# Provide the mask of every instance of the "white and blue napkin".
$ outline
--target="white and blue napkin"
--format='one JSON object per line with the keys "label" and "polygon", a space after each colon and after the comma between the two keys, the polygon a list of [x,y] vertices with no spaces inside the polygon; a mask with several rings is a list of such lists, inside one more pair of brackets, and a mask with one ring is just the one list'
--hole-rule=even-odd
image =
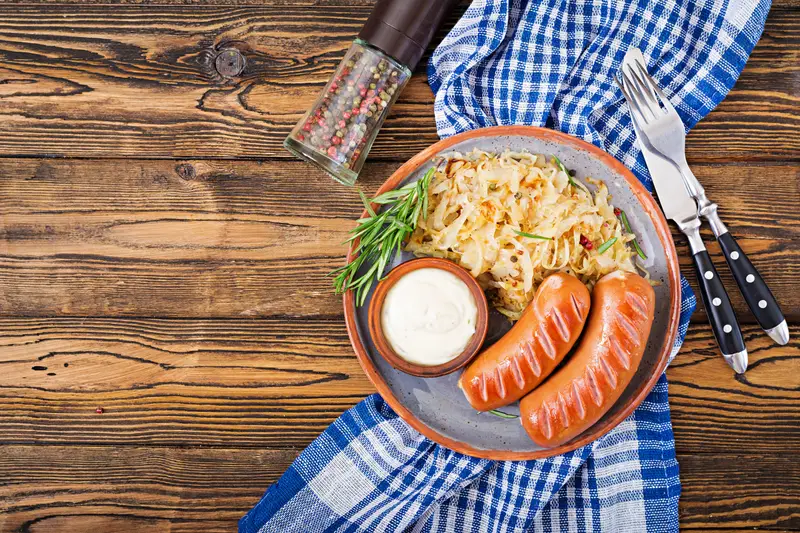
{"label": "white and blue napkin", "polygon": [[[666,377],[662,376],[654,390],[631,416],[603,438],[574,452],[541,461],[497,462],[464,456],[431,442],[402,421],[380,397],[374,394],[346,412],[304,451],[239,524],[240,533],[393,532],[515,532],[538,531],[669,532],[678,530],[679,477],[668,405]],[[612,80],[629,46],[640,47],[648,61],[648,69],[671,99],[688,129],[712,110],[733,86],[761,32],[771,3],[767,0],[476,0],[432,55],[427,75],[435,96],[436,125],[442,138],[478,127],[509,124],[539,125],[569,133],[599,146],[628,166],[651,191],[651,180],[636,143],[624,100]],[[684,279],[679,334],[672,356],[680,349],[696,301]]]}

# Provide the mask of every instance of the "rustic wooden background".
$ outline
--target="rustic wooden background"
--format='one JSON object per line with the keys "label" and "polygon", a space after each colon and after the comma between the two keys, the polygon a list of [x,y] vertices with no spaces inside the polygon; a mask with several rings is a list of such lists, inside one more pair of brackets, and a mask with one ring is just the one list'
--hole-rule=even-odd
{"label": "rustic wooden background", "polygon": [[[175,0],[156,5],[148,3],[92,4],[0,3],[0,530],[4,532],[228,532],[301,450],[337,416],[373,390],[357,364],[346,335],[339,298],[332,294],[326,272],[343,262],[341,242],[360,208],[356,192],[338,185],[281,149],[283,137],[316,95],[368,14],[370,1],[257,0],[241,2]],[[731,95],[688,137],[688,159],[728,223],[777,295],[792,326],[792,343],[784,348],[772,344],[752,321],[726,270],[724,277],[742,321],[752,361],[746,376],[734,376],[719,356],[702,311],[696,313],[684,348],[669,370],[671,402],[683,487],[679,514],[683,530],[800,530],[800,187],[800,2],[775,0],[763,37]],[[436,140],[430,90],[419,68],[378,138],[362,182],[369,193],[407,158]],[[218,50],[236,47],[248,58],[245,72],[232,80],[219,75],[213,66]],[[676,234],[680,254],[686,258],[685,240]]]}

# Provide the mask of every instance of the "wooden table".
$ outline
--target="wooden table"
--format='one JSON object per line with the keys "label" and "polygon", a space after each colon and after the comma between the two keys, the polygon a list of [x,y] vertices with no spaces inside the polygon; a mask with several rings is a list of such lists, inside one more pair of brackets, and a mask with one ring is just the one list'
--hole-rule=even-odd
{"label": "wooden table", "polygon": [[[326,273],[342,263],[345,249],[339,245],[360,209],[357,194],[283,152],[280,142],[322,86],[368,14],[370,0],[279,1],[169,0],[168,5],[0,3],[0,530],[6,532],[228,532],[307,444],[341,413],[374,390],[357,364],[345,333],[340,298],[333,294]],[[689,161],[742,244],[776,294],[791,324],[792,344],[778,348],[754,324],[726,269],[722,275],[742,319],[751,362],[746,376],[734,376],[718,354],[702,309],[695,314],[684,348],[668,371],[673,419],[683,487],[679,513],[684,530],[800,530],[800,177],[800,2],[776,0],[762,38],[731,95],[689,135]],[[430,91],[420,67],[379,135],[361,184],[370,193],[407,158],[436,140]],[[240,76],[225,78],[214,68],[217,54],[228,47],[242,51],[248,64]],[[683,266],[688,269],[686,240],[675,234]]]}

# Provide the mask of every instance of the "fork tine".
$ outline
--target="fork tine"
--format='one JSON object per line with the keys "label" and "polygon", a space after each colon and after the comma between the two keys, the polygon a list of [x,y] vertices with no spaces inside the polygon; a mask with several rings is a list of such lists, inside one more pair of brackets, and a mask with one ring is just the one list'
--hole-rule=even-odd
{"label": "fork tine", "polygon": [[648,87],[658,95],[660,101],[666,109],[668,113],[677,113],[674,107],[669,100],[666,95],[661,89],[658,84],[643,66],[637,60],[636,62],[640,72],[648,83],[647,82]]}
{"label": "fork tine", "polygon": [[622,79],[615,75],[614,80],[617,85],[620,89],[628,105],[630,111],[631,117],[636,126],[640,128],[640,125],[644,120],[641,114],[637,109],[629,92],[625,87],[624,83]]}
{"label": "fork tine", "polygon": [[[655,119],[656,115],[646,106],[643,100],[643,96],[639,91],[634,81],[632,81],[631,76],[623,70],[622,72],[623,82],[629,95],[629,105],[638,112],[641,117],[644,124],[649,123],[651,119]],[[648,109],[649,114],[644,112],[644,109]]]}
{"label": "fork tine", "polygon": [[629,90],[634,96],[642,107],[647,111],[647,117],[656,120],[665,114],[657,99],[653,99],[651,95],[647,93],[646,83],[638,77],[634,71],[629,66],[627,74],[625,72],[625,81],[630,85]]}
{"label": "fork tine", "polygon": [[656,119],[664,114],[657,99],[648,91],[646,82],[640,78],[629,64],[628,69],[629,79],[633,87],[632,90],[642,101],[654,119]]}
{"label": "fork tine", "polygon": [[642,88],[647,98],[650,109],[655,113],[656,109],[661,112],[661,106],[658,97],[654,91],[646,70],[638,59],[633,60],[637,68],[635,69],[629,65],[629,69],[641,88]]}

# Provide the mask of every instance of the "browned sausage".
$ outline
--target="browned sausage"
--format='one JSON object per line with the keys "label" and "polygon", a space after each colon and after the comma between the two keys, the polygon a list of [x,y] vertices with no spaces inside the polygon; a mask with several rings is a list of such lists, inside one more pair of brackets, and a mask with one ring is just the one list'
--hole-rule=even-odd
{"label": "browned sausage", "polygon": [[597,422],[616,402],[632,379],[640,363],[648,338],[654,316],[655,294],[649,282],[636,274],[618,271],[600,278],[593,290],[591,315],[581,342],[567,362],[545,382],[520,402],[521,422],[533,441],[543,447],[553,447],[569,441]]}
{"label": "browned sausage", "polygon": [[483,352],[469,365],[458,382],[469,402],[476,410],[485,411],[513,403],[532,390],[550,374],[576,342],[586,321],[591,301],[589,291],[583,283],[573,276],[561,273],[556,273],[546,278],[537,289],[533,299],[512,329],[493,345]]}

